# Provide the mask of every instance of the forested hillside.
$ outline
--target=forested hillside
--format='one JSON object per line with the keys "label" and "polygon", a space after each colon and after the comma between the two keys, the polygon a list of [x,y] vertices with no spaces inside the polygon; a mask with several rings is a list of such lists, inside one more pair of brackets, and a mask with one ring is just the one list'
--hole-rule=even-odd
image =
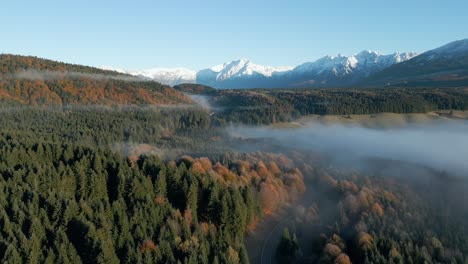
{"label": "forested hillside", "polygon": [[[246,241],[261,236],[258,230],[269,220],[286,213],[290,225],[275,245],[279,245],[275,258],[282,263],[465,263],[468,257],[467,224],[468,211],[464,202],[467,185],[465,179],[455,178],[443,171],[434,171],[419,165],[408,169],[402,161],[379,160],[370,162],[373,166],[383,164],[383,168],[359,171],[334,165],[331,156],[318,150],[310,151],[282,145],[267,136],[248,138],[230,128],[288,121],[310,114],[327,115],[373,114],[382,112],[411,113],[445,109],[468,109],[468,94],[466,88],[435,89],[332,89],[310,90],[215,90],[209,87],[186,84],[173,88],[128,76],[87,67],[60,63],[29,57],[2,55],[0,90],[0,259],[4,263],[245,263],[255,260],[255,247],[262,248],[267,238],[250,247]],[[195,105],[185,93],[202,105]]]}
{"label": "forested hillside", "polygon": [[188,104],[192,101],[181,93],[159,83],[113,72],[85,66],[68,64],[32,57],[2,54],[0,58],[0,102],[4,105],[68,105],[73,104],[96,105],[136,105],[159,104],[169,105],[174,104]]}
{"label": "forested hillside", "polygon": [[198,84],[194,84],[186,83],[187,84],[183,84],[175,85],[173,88],[179,91],[189,94],[197,95],[202,94],[214,93],[216,90],[215,88],[208,86]]}
{"label": "forested hillside", "polygon": [[[202,139],[198,135],[210,126],[208,114],[202,111],[146,109],[136,108],[79,108],[55,109],[24,108],[13,110],[5,110],[1,116],[0,149],[0,260],[9,263],[116,263],[153,263],[248,263],[248,257],[243,242],[244,233],[253,230],[262,216],[270,214],[283,204],[292,201],[305,191],[302,175],[284,155],[261,153],[244,154],[226,153],[215,147],[217,141],[212,141],[210,158],[204,157],[193,158],[186,155],[173,159],[160,159],[153,153],[142,151],[137,156],[123,155],[121,148],[114,149],[114,145],[132,145],[137,142],[165,151],[176,145],[186,153],[202,150],[196,146],[211,133],[203,133]],[[219,137],[224,133],[219,130],[210,136]]]}
{"label": "forested hillside", "polygon": [[[283,238],[277,258],[288,262],[337,263],[462,263],[467,259],[466,208],[463,203],[463,195],[450,195],[465,191],[466,181],[456,181],[441,172],[427,172],[420,181],[414,181],[412,170],[401,169],[400,173],[381,174],[382,169],[369,173],[340,169],[327,165],[328,158],[318,153],[304,153],[299,150],[275,147],[275,142],[267,139],[256,140],[230,136],[205,110],[128,107],[78,107],[48,108],[28,107],[2,110],[0,118],[0,259],[6,263],[238,263],[248,263],[250,258],[244,239],[255,235],[263,220],[292,205],[293,210],[288,216],[293,218],[296,224]],[[400,163],[380,161],[388,168],[403,168]]]}
{"label": "forested hillside", "polygon": [[[409,166],[403,162],[389,162],[374,160],[372,164],[376,170],[364,172],[343,169],[317,170],[311,177],[305,179],[310,197],[304,200],[304,204],[293,209],[293,225],[285,230],[277,250],[276,256],[280,263],[412,263],[465,263],[468,256],[467,222],[468,210],[465,204],[467,184],[466,180],[453,179],[442,173]],[[417,175],[422,174],[422,179]]]}
{"label": "forested hillside", "polygon": [[386,112],[397,113],[425,113],[437,110],[468,110],[468,88],[445,88],[441,89],[423,88],[416,88],[412,89],[406,88],[370,89],[353,89],[349,88],[337,89],[327,89],[276,89],[270,90],[264,89],[242,90],[219,90],[214,93],[209,93],[205,96],[216,112],[216,117],[220,117],[220,122],[239,122],[253,125],[273,123],[283,121],[291,121],[301,116],[310,114],[321,115],[338,115],[371,114]]}

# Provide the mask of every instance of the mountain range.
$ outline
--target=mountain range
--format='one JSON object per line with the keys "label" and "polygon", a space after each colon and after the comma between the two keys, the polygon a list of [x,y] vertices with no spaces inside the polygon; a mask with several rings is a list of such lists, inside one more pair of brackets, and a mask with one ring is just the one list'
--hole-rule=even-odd
{"label": "mountain range", "polygon": [[124,74],[128,74],[148,79],[154,80],[162,84],[167,85],[173,86],[178,84],[187,83],[195,83],[197,71],[184,68],[156,68],[144,70],[126,70],[109,66],[103,66],[102,69],[105,70],[115,71]]}
{"label": "mountain range", "polygon": [[388,86],[429,86],[433,87],[460,86],[468,86],[468,39],[464,39],[449,43],[445,45],[435,49],[427,51],[412,59],[404,62],[392,65],[376,73],[364,80],[361,84],[365,86],[385,85]]}
{"label": "mountain range", "polygon": [[[120,69],[105,70],[86,66],[70,64],[35,57],[6,54],[0,54],[0,103],[40,105],[100,104],[109,105],[138,105],[157,104],[161,105],[190,104],[194,102],[184,93],[198,93],[202,91],[213,91],[206,85],[218,88],[256,88],[337,87],[426,87],[438,88],[449,87],[468,87],[468,39],[462,39],[418,55],[414,53],[397,53],[386,55],[371,51],[364,51],[352,56],[327,56],[315,61],[302,64],[296,67],[275,67],[258,65],[244,59],[229,62],[196,72],[182,68],[170,69],[156,69],[141,71],[128,71]],[[176,85],[181,83],[192,83],[188,85]]]}
{"label": "mountain range", "polygon": [[372,51],[365,50],[354,56],[326,56],[316,61],[304,63],[296,67],[278,67],[259,65],[252,62],[246,59],[235,60],[206,69],[201,70],[197,72],[192,70],[181,68],[158,68],[146,70],[140,70],[130,71],[109,67],[102,67],[107,70],[114,70],[120,72],[151,79],[167,85],[175,85],[183,83],[194,83],[212,86],[218,88],[264,88],[287,87],[310,87],[308,86],[320,87],[337,86],[347,84],[353,84],[374,73],[384,69],[394,64],[408,60],[416,56],[416,53],[397,53],[385,55]]}
{"label": "mountain range", "polygon": [[[380,85],[384,86],[389,84],[400,85],[415,81],[421,84],[425,82],[441,80],[445,83],[450,80],[454,84],[465,81],[468,51],[468,39],[463,39],[420,54],[412,52],[399,52],[385,55],[374,51],[365,50],[352,56],[326,56],[312,62],[307,62],[295,67],[278,67],[259,65],[247,59],[241,59],[228,62],[210,68],[197,71],[181,68],[159,68],[136,71],[117,69],[110,67],[104,68],[110,70],[116,70],[120,72],[151,79],[172,86],[183,83],[193,83],[212,86],[220,89],[229,88],[286,88],[359,86]],[[427,80],[428,76],[435,77]],[[409,74],[413,76],[405,76]]]}

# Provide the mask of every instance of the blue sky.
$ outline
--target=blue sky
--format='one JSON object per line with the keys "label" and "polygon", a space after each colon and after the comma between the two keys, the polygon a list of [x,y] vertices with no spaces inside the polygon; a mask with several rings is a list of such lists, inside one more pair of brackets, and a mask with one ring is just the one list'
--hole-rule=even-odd
{"label": "blue sky", "polygon": [[239,0],[223,1],[193,0],[151,1],[88,0],[72,1],[55,0],[29,1],[3,1],[0,11],[1,38],[0,43],[0,53],[9,53],[38,56],[68,62],[96,66],[108,65],[130,69],[142,69],[156,67],[187,67],[193,69],[200,69],[238,58],[247,58],[259,64],[278,66],[287,65],[293,66],[303,62],[317,59],[325,55],[350,55],[366,49],[389,53],[397,51],[412,51],[421,52],[455,40],[468,37],[468,1],[372,0],[339,1],[335,0],[319,1],[310,0],[252,1]]}

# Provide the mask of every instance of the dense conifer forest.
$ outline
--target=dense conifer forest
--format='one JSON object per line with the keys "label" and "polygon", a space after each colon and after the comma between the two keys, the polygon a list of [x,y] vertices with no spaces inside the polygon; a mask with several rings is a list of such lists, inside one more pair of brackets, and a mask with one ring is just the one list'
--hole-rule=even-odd
{"label": "dense conifer forest", "polygon": [[[335,166],[325,152],[296,149],[292,146],[280,146],[271,138],[250,138],[232,133],[231,128],[287,122],[309,114],[346,116],[355,114],[396,113],[423,113],[439,110],[467,110],[468,94],[466,88],[431,89],[427,88],[276,90],[218,90],[205,86],[187,84],[171,87],[113,72],[28,57],[0,55],[0,261],[6,263],[257,263],[259,255],[268,254],[280,263],[468,263],[468,210],[466,204],[467,182],[448,173],[398,161],[374,160],[372,170],[357,170]],[[276,251],[265,253],[262,246],[267,240],[258,230],[276,217],[287,217],[287,224],[274,242]],[[254,239],[260,239],[256,246],[246,247]]]}
{"label": "dense conifer forest", "polygon": [[241,122],[253,125],[266,124],[282,121],[290,121],[304,115],[338,115],[371,114],[386,112],[395,113],[425,113],[437,110],[464,110],[468,108],[468,90],[464,88],[444,88],[440,89],[426,88],[389,88],[361,89],[345,88],[341,89],[264,89],[242,90],[221,90],[205,93],[207,98],[222,114],[224,119],[230,122]]}
{"label": "dense conifer forest", "polygon": [[[26,107],[2,110],[0,140],[0,258],[7,263],[249,263],[249,255],[243,239],[255,236],[256,227],[266,218],[286,208],[292,208],[296,225],[285,231],[276,257],[283,262],[358,263],[464,263],[467,257],[466,208],[461,197],[447,195],[458,187],[463,191],[465,182],[438,184],[438,196],[432,196],[433,186],[408,181],[404,178],[387,177],[380,174],[337,170],[327,165],[326,158],[302,153],[292,149],[277,149],[267,140],[246,143],[257,146],[256,152],[240,152],[235,146],[246,144],[245,139],[227,135],[216,119],[204,110],[130,107],[81,107],[47,108]],[[443,174],[428,172],[429,177],[445,179]]]}

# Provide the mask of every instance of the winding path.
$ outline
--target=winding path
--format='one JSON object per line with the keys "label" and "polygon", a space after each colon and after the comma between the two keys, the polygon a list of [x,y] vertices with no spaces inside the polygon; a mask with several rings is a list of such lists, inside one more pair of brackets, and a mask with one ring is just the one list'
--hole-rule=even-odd
{"label": "winding path", "polygon": [[293,216],[286,216],[286,217],[282,219],[273,227],[264,240],[261,252],[260,259],[260,264],[269,264],[273,263],[273,257],[276,251],[276,247],[282,234],[283,229],[288,226],[289,223],[293,220]]}

